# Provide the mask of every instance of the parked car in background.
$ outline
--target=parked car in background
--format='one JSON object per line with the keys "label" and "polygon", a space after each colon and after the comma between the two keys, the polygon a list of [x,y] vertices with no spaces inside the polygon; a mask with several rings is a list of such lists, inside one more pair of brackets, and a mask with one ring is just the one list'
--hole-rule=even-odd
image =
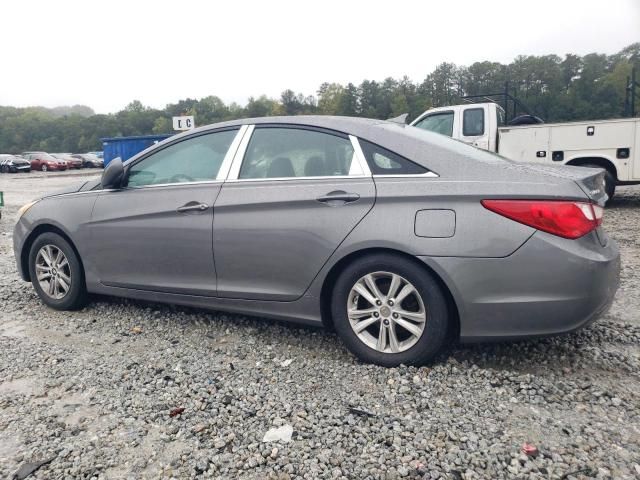
{"label": "parked car in background", "polygon": [[619,249],[601,226],[605,199],[602,169],[518,164],[441,135],[396,123],[349,117],[299,116],[239,120],[203,127],[168,139],[122,163],[120,159],[111,160],[99,179],[84,182],[22,206],[12,239],[20,277],[31,282],[45,305],[62,310],[82,307],[88,292],[211,308],[333,326],[348,348],[363,360],[387,366],[427,363],[451,338],[474,341],[553,335],[582,328],[605,312],[613,300],[619,280]]}
{"label": "parked car in background", "polygon": [[66,162],[68,168],[80,169],[83,168],[83,164],[82,160],[74,157],[69,153],[53,153],[52,156],[62,161]]}
{"label": "parked car in background", "polygon": [[51,171],[63,171],[67,169],[67,165],[64,161],[60,160],[45,152],[22,152],[22,157],[29,161],[32,170]]}
{"label": "parked car in background", "polygon": [[4,173],[29,172],[31,169],[30,162],[21,157],[14,155],[4,154],[0,154],[0,172]]}
{"label": "parked car in background", "polygon": [[98,158],[103,159],[104,155],[104,152],[102,151],[95,151],[91,152],[87,152],[88,154],[92,154],[97,156]]}
{"label": "parked car in background", "polygon": [[83,167],[88,168],[103,168],[104,164],[103,160],[91,153],[87,153],[83,154],[73,154],[72,157],[81,160]]}

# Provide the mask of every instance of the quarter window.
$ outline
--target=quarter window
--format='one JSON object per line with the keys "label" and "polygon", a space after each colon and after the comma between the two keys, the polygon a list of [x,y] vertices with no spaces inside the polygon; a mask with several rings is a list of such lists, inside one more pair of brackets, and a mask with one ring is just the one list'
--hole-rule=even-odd
{"label": "quarter window", "polygon": [[248,146],[239,174],[240,179],[280,178],[299,177],[337,176],[362,174],[354,157],[354,150],[348,138],[318,131],[296,128],[263,127],[255,129]]}
{"label": "quarter window", "polygon": [[452,136],[453,132],[454,115],[454,111],[448,111],[444,112],[436,113],[429,115],[414,125],[419,128],[448,136]]}
{"label": "quarter window", "polygon": [[464,110],[463,115],[463,136],[478,136],[484,134],[484,108],[473,108]]}
{"label": "quarter window", "polygon": [[367,161],[371,171],[375,175],[396,175],[423,174],[429,172],[428,169],[384,148],[364,140],[360,139],[359,142]]}
{"label": "quarter window", "polygon": [[128,186],[137,187],[158,184],[168,184],[215,180],[227,151],[236,135],[238,130],[234,129],[197,136],[169,146],[135,164],[129,169],[128,180]]}

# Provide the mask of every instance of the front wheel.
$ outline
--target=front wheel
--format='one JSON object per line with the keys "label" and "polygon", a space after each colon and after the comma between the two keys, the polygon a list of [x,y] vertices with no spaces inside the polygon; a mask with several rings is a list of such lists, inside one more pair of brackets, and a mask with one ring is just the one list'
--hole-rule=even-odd
{"label": "front wheel", "polygon": [[61,236],[52,232],[47,232],[36,238],[31,247],[29,255],[29,270],[32,283],[37,294],[46,305],[58,310],[74,310],[82,307],[86,302],[87,295],[83,270],[78,257],[71,245]]}
{"label": "front wheel", "polygon": [[335,284],[332,300],[332,312],[335,328],[350,351],[363,361],[389,367],[401,365],[422,365],[433,359],[445,342],[449,320],[446,300],[437,282],[425,269],[404,257],[386,254],[378,254],[362,258],[347,266]]}
{"label": "front wheel", "polygon": [[47,170],[47,166],[46,164],[42,164],[41,167],[41,171],[46,172]]}

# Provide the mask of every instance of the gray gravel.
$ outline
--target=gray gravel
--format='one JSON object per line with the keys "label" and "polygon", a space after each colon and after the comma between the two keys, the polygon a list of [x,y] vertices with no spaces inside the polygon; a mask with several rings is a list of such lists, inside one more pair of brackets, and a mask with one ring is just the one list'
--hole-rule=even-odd
{"label": "gray gravel", "polygon": [[[20,205],[41,192],[78,180],[79,176],[33,175],[0,176],[6,203],[0,228],[0,478],[9,478],[23,462],[54,458],[29,478],[49,479],[158,478],[346,478],[350,479],[603,478],[627,479],[640,478],[640,187],[621,188],[619,197],[605,215],[607,231],[620,243],[623,259],[622,283],[612,310],[604,318],[579,333],[551,339],[505,344],[450,347],[432,367],[387,369],[358,363],[332,333],[237,315],[99,297],[81,312],[57,312],[44,307],[29,284],[18,281],[11,249],[12,218]],[[269,429],[287,433],[289,425],[293,430],[290,441],[262,442]],[[536,446],[540,453],[534,457],[520,453],[525,441]]]}

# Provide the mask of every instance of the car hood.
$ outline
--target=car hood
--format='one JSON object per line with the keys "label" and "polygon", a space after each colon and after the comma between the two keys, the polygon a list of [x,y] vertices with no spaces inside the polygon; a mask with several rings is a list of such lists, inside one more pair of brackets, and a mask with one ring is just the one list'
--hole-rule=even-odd
{"label": "car hood", "polygon": [[87,182],[87,181],[72,185],[56,191],[50,192],[40,198],[47,198],[66,194],[75,193],[81,191],[84,186]]}

